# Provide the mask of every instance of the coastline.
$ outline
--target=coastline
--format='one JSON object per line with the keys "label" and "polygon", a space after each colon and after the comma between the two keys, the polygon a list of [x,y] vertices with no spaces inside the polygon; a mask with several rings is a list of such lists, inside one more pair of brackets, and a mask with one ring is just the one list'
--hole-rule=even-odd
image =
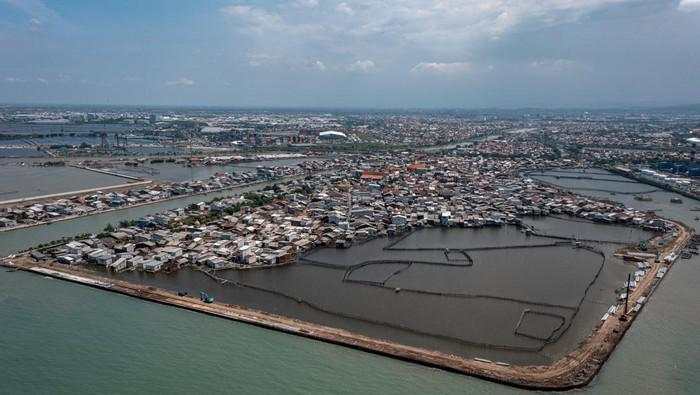
{"label": "coastline", "polygon": [[654,186],[661,189],[672,193],[676,193],[691,199],[695,201],[700,202],[700,196],[696,195],[685,190],[679,188],[675,188],[667,184],[655,182],[651,180],[645,178],[639,177],[633,173],[629,172],[622,171],[614,166],[608,166],[604,168],[612,173],[613,173],[634,181]]}
{"label": "coastline", "polygon": [[[316,324],[228,304],[217,303],[207,304],[191,297],[183,297],[161,289],[122,281],[103,278],[91,271],[33,262],[26,256],[6,259],[0,265],[12,268],[49,276],[162,304],[169,305],[318,340],[472,376],[515,387],[534,390],[551,391],[569,390],[587,385],[596,375],[631,325],[639,312],[630,311],[622,320],[622,313],[613,315],[593,330],[577,348],[552,364],[543,366],[518,366],[476,358],[471,359],[368,337],[344,330]],[[642,296],[649,296],[655,289],[661,279],[656,279],[656,273],[661,267],[670,266],[656,261],[629,298],[635,300]],[[682,224],[674,222],[680,231],[677,238],[664,249],[664,255],[679,251],[692,235]],[[16,260],[12,264],[8,259]]]}

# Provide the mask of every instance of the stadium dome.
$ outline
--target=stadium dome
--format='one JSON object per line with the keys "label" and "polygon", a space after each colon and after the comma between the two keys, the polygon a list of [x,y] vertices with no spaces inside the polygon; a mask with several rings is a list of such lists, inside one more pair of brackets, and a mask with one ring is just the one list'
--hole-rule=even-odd
{"label": "stadium dome", "polygon": [[330,130],[331,131],[326,131],[319,133],[319,138],[324,139],[346,139],[347,135],[341,132]]}

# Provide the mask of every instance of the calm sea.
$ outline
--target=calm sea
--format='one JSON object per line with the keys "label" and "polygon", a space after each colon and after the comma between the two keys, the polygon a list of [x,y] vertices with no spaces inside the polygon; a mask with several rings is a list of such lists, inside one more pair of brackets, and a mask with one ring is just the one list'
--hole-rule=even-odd
{"label": "calm sea", "polygon": [[[495,394],[522,392],[501,385],[349,349],[152,303],[32,274],[0,270],[0,362],[3,372],[0,382],[0,393],[136,393],[151,392],[174,393],[308,393],[462,394],[466,393]],[[595,381],[583,391],[598,394],[638,393],[697,394],[700,387],[699,363],[700,349],[700,331],[697,327],[700,259],[678,262],[665,280]]]}

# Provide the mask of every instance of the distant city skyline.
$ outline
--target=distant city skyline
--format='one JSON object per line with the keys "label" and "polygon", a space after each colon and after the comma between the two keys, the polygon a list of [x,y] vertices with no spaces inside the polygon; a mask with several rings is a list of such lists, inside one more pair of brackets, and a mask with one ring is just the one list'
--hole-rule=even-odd
{"label": "distant city skyline", "polygon": [[442,1],[404,0],[388,2],[375,0],[353,1],[294,0],[284,1],[75,1],[0,0],[0,103],[18,103],[317,108],[569,108],[658,107],[700,103],[700,0],[526,0]]}

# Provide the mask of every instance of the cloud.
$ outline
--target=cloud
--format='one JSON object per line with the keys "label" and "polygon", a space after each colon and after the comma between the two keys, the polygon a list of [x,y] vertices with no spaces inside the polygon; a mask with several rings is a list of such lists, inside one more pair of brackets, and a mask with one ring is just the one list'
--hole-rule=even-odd
{"label": "cloud", "polygon": [[35,18],[31,18],[29,22],[29,27],[30,31],[34,31],[35,32],[40,31],[43,24],[39,19]]}
{"label": "cloud", "polygon": [[25,82],[25,80],[20,78],[12,77],[6,77],[4,80],[5,82],[10,83],[18,83]]}
{"label": "cloud", "polygon": [[314,8],[318,6],[320,1],[316,0],[296,0],[293,4],[298,7],[310,8]]}
{"label": "cloud", "polygon": [[237,19],[242,23],[241,30],[254,32],[260,34],[264,33],[284,30],[285,26],[280,15],[274,12],[269,11],[263,8],[247,5],[232,5],[220,9],[224,14]]}
{"label": "cloud", "polygon": [[236,16],[241,16],[250,15],[254,8],[254,7],[247,5],[231,5],[222,8],[221,11],[226,14]]}
{"label": "cloud", "polygon": [[64,83],[70,83],[75,81],[72,76],[64,73],[59,73],[58,75],[52,74],[52,78],[35,77],[31,76],[23,77],[15,77],[11,76],[3,78],[1,81],[8,83],[38,83],[42,84],[47,85],[51,82]]}
{"label": "cloud", "polygon": [[330,69],[322,60],[311,58],[302,58],[299,56],[287,58],[278,55],[266,53],[251,52],[247,54],[247,60],[248,66],[255,68],[260,68],[264,67],[274,69],[283,68],[287,70],[298,71],[317,71],[324,72]]}
{"label": "cloud", "polygon": [[259,67],[274,64],[280,60],[279,56],[269,54],[265,53],[250,53],[247,55],[248,59],[248,64],[252,67]]}
{"label": "cloud", "polygon": [[327,70],[326,66],[323,62],[319,60],[315,60],[308,63],[307,66],[310,69],[320,71],[322,72]]}
{"label": "cloud", "polygon": [[14,7],[19,9],[25,13],[35,18],[44,20],[58,17],[58,14],[52,9],[45,5],[43,1],[37,0],[4,0],[4,2]]}
{"label": "cloud", "polygon": [[545,72],[556,73],[570,71],[591,71],[591,66],[569,59],[560,58],[562,59],[538,59],[531,61],[529,65],[531,69],[541,72]]}
{"label": "cloud", "polygon": [[678,5],[678,9],[682,11],[689,12],[696,11],[700,10],[700,0],[681,0]]}
{"label": "cloud", "polygon": [[376,64],[371,60],[359,60],[352,63],[346,67],[346,70],[350,72],[363,73],[369,73],[376,70]]}
{"label": "cloud", "polygon": [[167,86],[174,86],[181,87],[192,86],[196,84],[193,80],[186,78],[181,78],[176,80],[170,81],[168,81],[164,84]]}
{"label": "cloud", "polygon": [[420,62],[411,69],[411,73],[418,74],[431,74],[452,75],[465,73],[471,70],[471,64],[467,62],[454,62],[450,63],[428,62]]}
{"label": "cloud", "polygon": [[54,10],[46,5],[42,0],[1,0],[0,1],[10,5],[28,16],[29,30],[34,32],[39,31],[46,25],[52,25],[58,29],[69,30],[73,30],[73,27],[69,24]]}
{"label": "cloud", "polygon": [[[521,29],[536,30],[577,21],[595,12],[614,6],[638,3],[639,0],[406,0],[390,2],[374,0],[313,2],[315,11],[309,12],[301,7],[290,7],[273,2],[263,5],[236,4],[223,7],[221,12],[235,20],[234,26],[241,31],[258,35],[258,40],[252,44],[261,47],[276,47],[282,41],[295,50],[307,47],[312,50],[330,52],[336,51],[357,52],[364,50],[379,52],[388,47],[402,48],[409,52],[419,50],[453,53],[495,39],[500,39]],[[683,2],[696,2],[700,0],[683,0]],[[272,52],[265,48],[261,52]]]}
{"label": "cloud", "polygon": [[531,67],[541,69],[545,69],[562,70],[570,68],[576,66],[576,62],[572,60],[568,59],[540,59],[536,60],[533,60],[530,64]]}
{"label": "cloud", "polygon": [[57,76],[56,80],[57,82],[66,83],[71,82],[73,79],[71,75],[63,73],[61,73]]}
{"label": "cloud", "polygon": [[352,16],[356,13],[355,12],[351,6],[347,3],[346,2],[342,2],[337,5],[335,9],[339,12],[348,15]]}

